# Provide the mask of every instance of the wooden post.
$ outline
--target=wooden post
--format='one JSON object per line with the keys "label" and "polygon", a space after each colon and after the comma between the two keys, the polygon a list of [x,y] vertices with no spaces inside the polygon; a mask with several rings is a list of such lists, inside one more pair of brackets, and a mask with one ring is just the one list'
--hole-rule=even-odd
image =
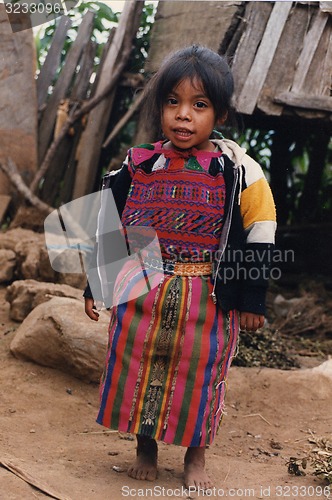
{"label": "wooden post", "polygon": [[[45,176],[41,191],[41,197],[49,203],[55,206],[57,198],[60,205],[63,201],[62,196],[58,200],[59,192],[64,190],[71,193],[74,181],[75,165],[74,160],[77,146],[82,129],[82,124],[79,120],[70,128],[71,132],[67,134],[57,148],[51,163]],[[96,49],[95,43],[90,41],[80,61],[80,70],[76,77],[72,90],[70,98],[71,104],[74,105],[86,99],[90,78],[93,71],[94,58]],[[66,201],[69,201],[68,195]]]}
{"label": "wooden post", "polygon": [[[93,187],[101,149],[110,115],[114,96],[114,91],[109,98],[104,100],[90,112],[86,128],[81,137],[79,149],[80,153],[77,166],[73,197],[74,199],[89,193]],[[126,3],[120,19],[119,24],[109,51],[106,57],[95,94],[97,96],[104,91],[116,66],[118,58],[123,50],[125,44],[131,44],[138,28],[139,20],[139,16],[143,7],[143,2],[138,2],[135,0],[128,0]]]}
{"label": "wooden post", "polygon": [[51,46],[48,52],[44,63],[38,76],[37,83],[38,109],[40,109],[47,99],[48,89],[52,83],[60,62],[61,53],[68,30],[71,26],[72,23],[69,17],[63,16],[62,17],[54,35]]}
{"label": "wooden post", "polygon": [[[305,91],[304,84],[305,80],[321,37],[328,19],[329,15],[320,11],[319,11],[315,19],[311,28],[308,32],[303,43],[303,47],[297,66],[292,87],[292,93],[300,93]],[[319,84],[317,86],[319,89]]]}
{"label": "wooden post", "polygon": [[77,36],[66,58],[65,65],[60,74],[58,79],[43,115],[39,128],[39,164],[43,160],[52,138],[53,131],[59,103],[66,95],[68,89],[72,81],[73,75],[82,53],[89,42],[93,25],[94,12],[88,11],[85,15],[79,28]]}

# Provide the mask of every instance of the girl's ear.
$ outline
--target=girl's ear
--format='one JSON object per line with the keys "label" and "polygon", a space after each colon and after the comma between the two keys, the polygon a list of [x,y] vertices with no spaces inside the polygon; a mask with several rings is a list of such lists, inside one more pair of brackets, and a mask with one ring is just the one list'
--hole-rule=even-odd
{"label": "girl's ear", "polygon": [[228,117],[228,113],[227,111],[221,116],[223,117],[218,118],[217,122],[215,123],[220,126],[224,124],[226,121]]}

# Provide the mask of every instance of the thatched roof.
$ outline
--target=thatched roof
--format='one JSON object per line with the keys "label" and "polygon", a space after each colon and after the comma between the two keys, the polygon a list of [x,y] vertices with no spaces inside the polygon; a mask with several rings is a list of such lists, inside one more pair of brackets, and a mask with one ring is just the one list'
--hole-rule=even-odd
{"label": "thatched roof", "polygon": [[299,116],[303,118],[320,119],[326,122],[332,122],[332,2],[262,2],[196,1],[163,1],[159,2],[151,43],[147,70],[152,72],[157,69],[162,59],[171,51],[192,43],[199,43],[222,53],[226,53],[231,63],[236,85],[235,98],[235,106],[237,111],[246,115],[259,114],[271,116]]}

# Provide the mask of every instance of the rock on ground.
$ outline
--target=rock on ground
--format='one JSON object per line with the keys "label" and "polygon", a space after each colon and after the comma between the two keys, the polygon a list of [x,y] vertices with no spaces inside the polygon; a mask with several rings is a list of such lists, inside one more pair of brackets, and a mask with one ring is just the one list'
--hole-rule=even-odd
{"label": "rock on ground", "polygon": [[13,279],[14,271],[16,264],[16,254],[12,250],[6,249],[0,249],[0,282],[4,283],[9,282]]}
{"label": "rock on ground", "polygon": [[67,297],[83,301],[82,291],[68,285],[41,282],[31,279],[25,280],[17,280],[7,287],[6,298],[10,305],[10,318],[19,322],[23,321],[30,312],[38,305],[49,300],[54,296]]}
{"label": "rock on ground", "polygon": [[[14,260],[12,255],[2,253],[2,267],[11,268],[11,278],[8,279],[7,274],[4,276],[0,275],[0,283],[6,283],[14,279],[34,279],[40,281],[44,281],[65,284],[81,289],[85,288],[86,282],[86,277],[83,272],[67,273],[56,272],[51,266],[45,240],[44,234],[21,228],[14,228],[0,234],[0,250],[11,250],[16,255]],[[67,253],[64,258],[69,259],[74,257]]]}
{"label": "rock on ground", "polygon": [[87,382],[98,382],[102,373],[106,353],[107,341],[107,329],[109,321],[109,313],[101,312],[99,322],[94,322],[85,315],[82,302],[75,299],[62,297],[53,297],[52,299],[37,306],[26,318],[19,327],[15,336],[11,343],[10,348],[15,357],[33,361],[41,365],[58,369],[71,374]]}
{"label": "rock on ground", "polygon": [[18,228],[14,228],[16,229],[11,229],[7,231],[0,233],[0,248],[15,250],[17,243],[23,240],[28,240],[32,243],[36,241],[40,241],[44,239],[43,235],[39,233],[35,233],[34,231],[26,229]]}

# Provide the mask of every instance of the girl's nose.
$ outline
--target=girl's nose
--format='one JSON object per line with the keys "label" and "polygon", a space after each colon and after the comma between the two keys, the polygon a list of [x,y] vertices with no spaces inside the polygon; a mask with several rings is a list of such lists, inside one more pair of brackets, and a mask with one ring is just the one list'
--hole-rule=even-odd
{"label": "girl's nose", "polygon": [[177,111],[176,118],[176,119],[181,120],[185,120],[189,121],[191,118],[191,116],[190,111],[188,106],[180,106]]}

